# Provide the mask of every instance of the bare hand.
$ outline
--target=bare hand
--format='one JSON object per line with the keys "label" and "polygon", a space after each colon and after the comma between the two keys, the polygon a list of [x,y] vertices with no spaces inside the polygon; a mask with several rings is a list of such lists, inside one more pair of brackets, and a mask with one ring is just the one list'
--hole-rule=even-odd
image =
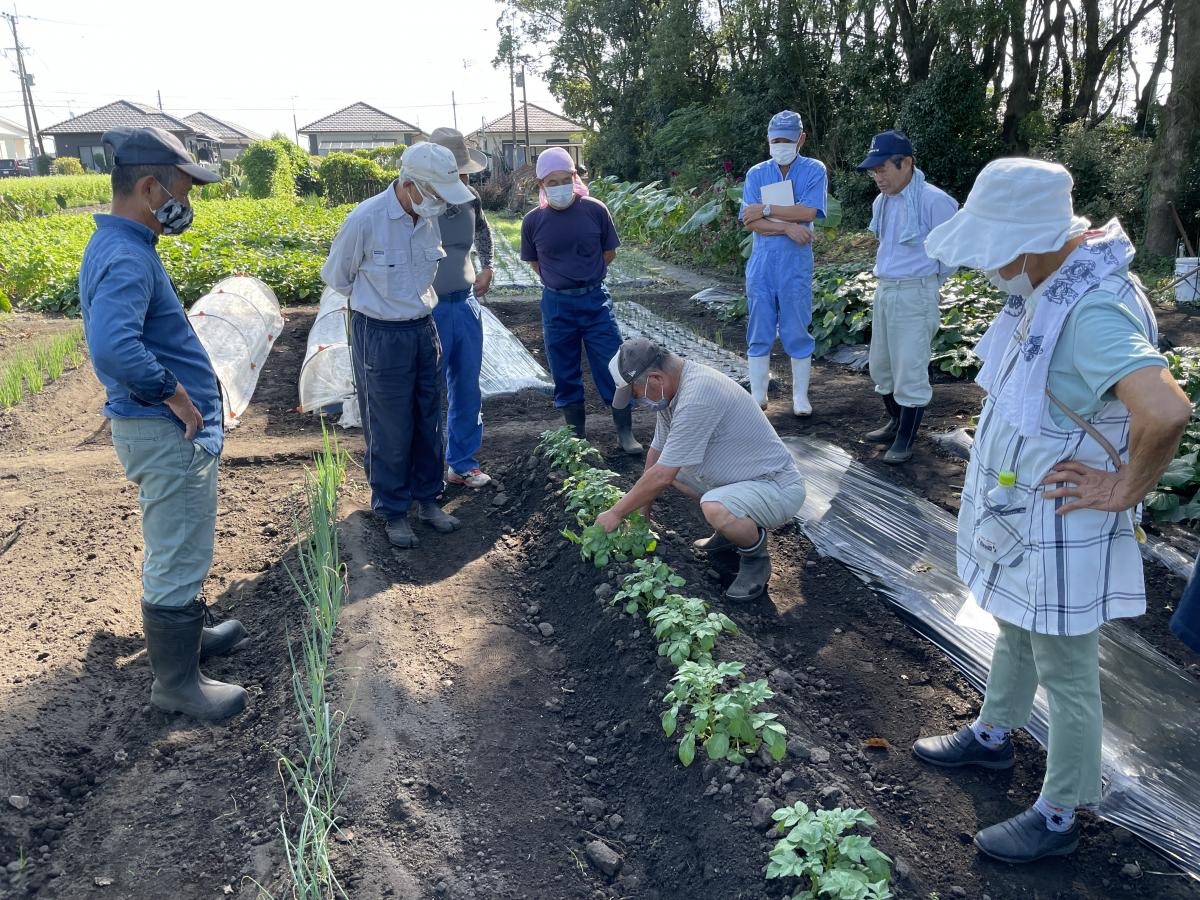
{"label": "bare hand", "polygon": [[596,523],[605,529],[605,533],[610,533],[620,526],[623,517],[616,514],[612,508],[596,517]]}
{"label": "bare hand", "polygon": [[755,221],[762,219],[763,217],[764,204],[747,204],[743,210],[742,215],[742,220],[745,225],[748,225]]}
{"label": "bare hand", "polygon": [[478,273],[473,285],[473,292],[476,299],[480,299],[488,293],[493,279],[493,270],[490,268],[485,268]]}
{"label": "bare hand", "polygon": [[184,387],[181,383],[177,385],[176,392],[164,402],[185,426],[185,439],[190,442],[204,426],[203,417],[188,395]]}
{"label": "bare hand", "polygon": [[813,231],[805,225],[797,223],[787,225],[785,234],[799,245],[802,246],[810,244],[813,240]]}
{"label": "bare hand", "polygon": [[1058,464],[1042,481],[1042,485],[1062,484],[1066,486],[1043,492],[1044,499],[1073,498],[1055,511],[1058,516],[1078,509],[1091,509],[1114,512],[1124,511],[1134,507],[1141,498],[1128,498],[1127,493],[1125,469],[1115,472],[1098,470],[1072,459]]}

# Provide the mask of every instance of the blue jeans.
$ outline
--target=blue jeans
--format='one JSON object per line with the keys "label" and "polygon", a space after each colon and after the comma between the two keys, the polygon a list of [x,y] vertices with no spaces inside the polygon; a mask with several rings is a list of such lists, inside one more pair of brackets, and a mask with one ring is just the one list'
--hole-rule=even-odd
{"label": "blue jeans", "polygon": [[128,479],[139,487],[144,547],[142,574],[144,603],[164,607],[184,607],[198,597],[213,559],[217,498],[218,458],[197,444],[186,440],[182,429],[167,418],[113,418],[112,423],[113,444]]}
{"label": "blue jeans", "polygon": [[1200,653],[1200,556],[1198,556],[1192,575],[1185,589],[1175,612],[1170,622],[1170,629],[1178,638],[1194,652]]}
{"label": "blue jeans", "polygon": [[748,306],[747,335],[747,355],[753,357],[769,356],[777,334],[787,355],[795,359],[809,358],[813,353],[815,342],[808,330],[812,320],[812,292],[813,258],[810,247],[803,248],[786,238],[788,244],[777,244],[778,238],[768,238],[769,242],[755,249],[747,265],[746,276],[746,290]]}
{"label": "blue jeans", "polygon": [[444,489],[444,452],[441,423],[442,367],[440,342],[432,316],[402,321],[377,320],[355,312],[351,321],[351,342],[354,373],[365,443],[364,469],[372,491],[372,509],[390,523],[407,516],[412,501],[434,501]]}
{"label": "blue jeans", "polygon": [[582,295],[567,294],[544,287],[541,302],[541,311],[545,347],[551,373],[554,380],[554,403],[558,408],[584,402],[581,347],[586,350],[593,381],[604,403],[611,406],[616,387],[607,366],[621,345],[621,337],[614,315],[608,290],[602,285]]}
{"label": "blue jeans", "polygon": [[439,296],[439,304],[432,310],[442,348],[444,377],[447,389],[446,462],[451,469],[461,474],[480,467],[475,455],[481,446],[483,434],[481,407],[480,375],[483,351],[483,329],[479,305],[468,289]]}

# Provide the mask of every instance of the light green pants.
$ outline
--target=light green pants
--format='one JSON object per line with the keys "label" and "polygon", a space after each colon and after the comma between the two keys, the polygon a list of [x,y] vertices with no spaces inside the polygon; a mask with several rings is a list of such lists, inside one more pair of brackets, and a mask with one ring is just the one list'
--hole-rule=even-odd
{"label": "light green pants", "polygon": [[1098,803],[1101,797],[1101,765],[1103,717],[1099,673],[1098,644],[1099,630],[1080,636],[1054,636],[1029,631],[999,620],[1000,632],[994,650],[981,717],[982,721],[1011,730],[1027,725],[1039,685],[1045,690],[1049,709],[1049,742],[1045,777],[1042,792],[1047,801],[1058,806],[1075,807]]}
{"label": "light green pants", "polygon": [[186,440],[183,431],[171,421],[161,418],[118,418],[112,420],[113,445],[128,479],[139,487],[144,549],[142,576],[144,603],[169,607],[184,607],[199,595],[213,558],[217,497],[218,458],[196,444]]}
{"label": "light green pants", "polygon": [[872,310],[872,334],[869,352],[869,371],[879,394],[892,394],[899,405],[907,407],[926,407],[932,399],[929,371],[931,343],[940,326],[939,287],[936,275],[921,278],[879,279]]}

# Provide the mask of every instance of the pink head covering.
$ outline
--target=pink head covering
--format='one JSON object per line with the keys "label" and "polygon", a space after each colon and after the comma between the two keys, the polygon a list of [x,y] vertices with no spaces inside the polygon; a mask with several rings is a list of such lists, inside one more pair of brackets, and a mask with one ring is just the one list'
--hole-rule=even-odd
{"label": "pink head covering", "polygon": [[[589,191],[578,175],[575,164],[569,153],[563,147],[550,147],[540,153],[536,161],[536,177],[540,180],[554,172],[566,171],[572,173],[574,192],[578,196],[589,197]],[[539,204],[543,209],[549,205],[544,189],[539,188]]]}

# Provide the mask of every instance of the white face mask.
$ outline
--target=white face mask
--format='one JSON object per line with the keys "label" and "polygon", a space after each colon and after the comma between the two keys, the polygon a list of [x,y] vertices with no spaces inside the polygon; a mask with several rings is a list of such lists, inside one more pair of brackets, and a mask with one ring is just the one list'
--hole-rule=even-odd
{"label": "white face mask", "polygon": [[575,195],[573,182],[568,184],[546,187],[544,188],[547,198],[548,203],[553,207],[557,209],[565,209],[572,203]]}
{"label": "white face mask", "polygon": [[435,196],[429,185],[414,184],[422,197],[421,203],[412,203],[412,212],[421,218],[432,219],[443,214],[447,205],[445,201]]}
{"label": "white face mask", "polygon": [[798,154],[798,145],[794,143],[787,144],[779,143],[773,143],[769,145],[771,158],[780,166],[786,166],[791,164],[796,158]]}
{"label": "white face mask", "polygon": [[1028,299],[1033,293],[1035,289],[1029,276],[1026,271],[1029,255],[1025,255],[1020,273],[1012,278],[1001,277],[999,269],[987,270],[985,273],[990,283],[999,290],[1006,295],[1017,295]]}

